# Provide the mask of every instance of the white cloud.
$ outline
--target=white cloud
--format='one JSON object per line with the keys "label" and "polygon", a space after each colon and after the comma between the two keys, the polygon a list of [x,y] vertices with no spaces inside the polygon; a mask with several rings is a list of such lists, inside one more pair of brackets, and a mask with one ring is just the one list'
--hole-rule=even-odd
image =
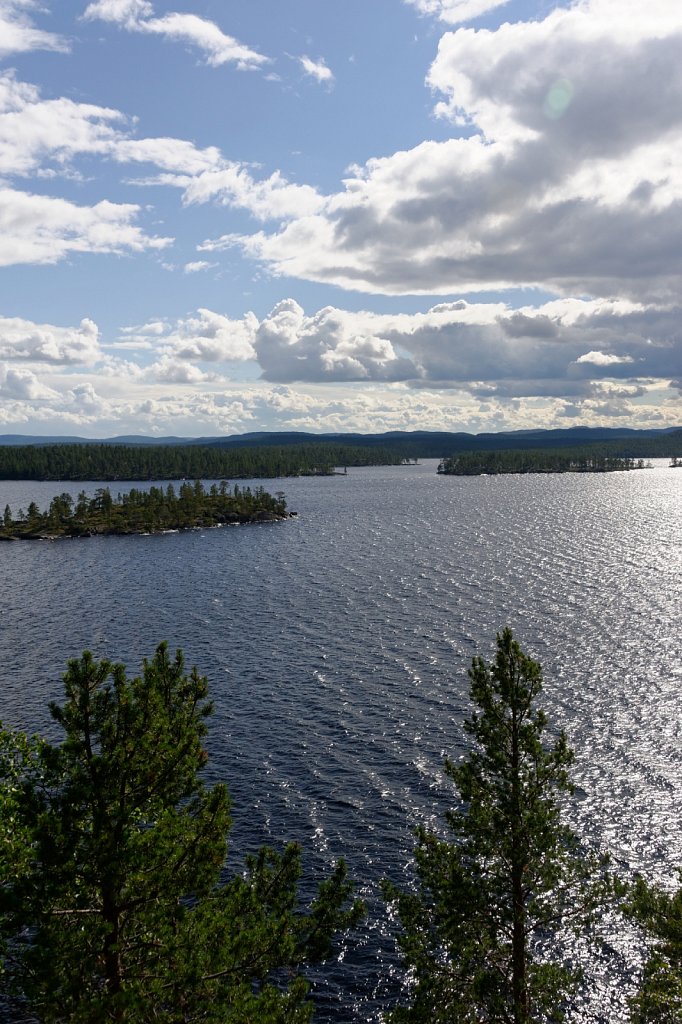
{"label": "white cloud", "polygon": [[454,25],[472,20],[507,4],[510,0],[406,0],[406,2],[417,8],[420,13],[437,17],[446,24]]}
{"label": "white cloud", "polygon": [[611,366],[621,364],[634,363],[633,356],[621,356],[611,353],[611,354],[598,351],[590,351],[577,358],[576,363],[590,363],[596,366]]}
{"label": "white cloud", "polygon": [[18,81],[12,73],[0,74],[0,176],[74,176],[73,164],[78,157],[95,156],[122,164],[150,164],[162,172],[151,178],[139,180],[133,184],[160,184],[182,189],[185,204],[214,202],[244,209],[258,219],[279,221],[308,215],[322,209],[324,199],[312,186],[291,184],[277,171],[259,182],[245,165],[225,159],[216,147],[199,148],[185,140],[168,137],[138,139],[131,137],[127,118],[119,111],[90,104],[80,104],[64,98],[44,100],[35,86]]}
{"label": "white cloud", "polygon": [[5,57],[15,53],[23,53],[35,50],[49,50],[61,52],[68,52],[68,44],[63,38],[53,33],[35,28],[27,12],[39,6],[31,0],[0,0],[0,57]]}
{"label": "white cloud", "polygon": [[89,4],[83,16],[86,19],[98,19],[123,25],[129,28],[134,28],[139,21],[153,15],[153,8],[151,3],[146,0],[98,0]]}
{"label": "white cloud", "polygon": [[214,199],[224,204],[244,208],[260,220],[280,220],[306,216],[315,213],[323,207],[324,199],[312,186],[291,184],[278,172],[261,181],[255,181],[249,172],[242,165],[232,163],[219,169],[198,174],[193,180],[186,179],[177,181],[184,189],[184,198],[187,203],[202,203]]}
{"label": "white cloud", "polygon": [[404,379],[418,375],[411,361],[398,356],[389,340],[371,331],[372,316],[354,316],[328,306],[308,318],[298,303],[289,299],[280,302],[260,324],[256,333],[254,347],[265,377],[270,380],[381,380]]}
{"label": "white cloud", "polygon": [[142,325],[129,326],[121,329],[121,333],[125,335],[160,336],[167,332],[168,326],[167,322],[162,320],[149,321]]}
{"label": "white cloud", "polygon": [[682,69],[682,5],[656,0],[645,6],[630,0],[584,0],[568,8],[557,8],[541,20],[502,25],[495,30],[460,29],[444,34],[427,80],[442,99],[436,109],[441,116],[474,129],[468,137],[424,142],[412,149],[370,161],[314,210],[293,217],[275,233],[223,236],[223,242],[240,243],[246,254],[267,264],[274,273],[381,294],[447,294],[529,286],[565,294],[624,295],[649,301],[676,298],[682,265]]}
{"label": "white cloud", "polygon": [[147,375],[149,379],[165,383],[197,384],[214,379],[214,375],[208,374],[192,364],[166,353],[158,361],[148,368]]}
{"label": "white cloud", "polygon": [[316,61],[306,56],[302,56],[297,59],[303,70],[306,75],[313,78],[319,83],[330,84],[334,81],[334,75],[330,69],[322,58]]}
{"label": "white cloud", "polygon": [[91,365],[101,357],[97,325],[88,319],[84,319],[78,328],[67,328],[46,324],[39,324],[19,318],[0,317],[0,359],[70,365]]}
{"label": "white cloud", "polygon": [[191,274],[208,270],[217,267],[216,263],[201,260],[199,261],[192,261],[185,264],[183,268],[184,273]]}
{"label": "white cloud", "polygon": [[48,401],[59,397],[57,392],[41,383],[33,371],[26,368],[11,367],[0,362],[0,399],[19,399],[31,401]]}
{"label": "white cloud", "polygon": [[188,141],[166,137],[139,139],[131,138],[128,129],[128,119],[120,111],[91,104],[78,103],[62,97],[45,101],[35,86],[17,80],[12,72],[0,73],[0,175],[27,175],[48,170],[64,174],[73,158],[83,155],[97,155],[123,163],[151,163],[162,170],[186,175],[189,182],[194,176],[225,165],[220,153],[215,147],[200,149]]}
{"label": "white cloud", "polygon": [[45,161],[53,161],[57,167],[63,167],[75,153],[101,153],[109,150],[117,136],[111,124],[123,120],[120,112],[87,104],[78,104],[66,99],[41,101],[39,92],[34,86],[17,81],[11,71],[0,74],[0,175],[26,175],[45,167]]}
{"label": "white cloud", "polygon": [[150,163],[163,170],[187,176],[188,181],[195,175],[199,175],[223,166],[225,162],[217,148],[212,146],[201,150],[188,141],[166,137],[138,139],[128,138],[121,134],[111,138],[108,151],[115,160],[122,163]]}
{"label": "white cloud", "polygon": [[107,404],[98,394],[91,382],[83,382],[70,389],[66,396],[67,400],[84,412],[101,416],[107,411]]}
{"label": "white cloud", "polygon": [[55,263],[72,253],[118,253],[126,251],[140,252],[149,249],[162,249],[172,242],[169,238],[148,236],[133,223],[140,209],[136,206],[103,201],[92,207],[78,206],[63,199],[29,194],[0,187],[0,266],[28,263]]}
{"label": "white cloud", "polygon": [[253,359],[255,354],[253,344],[258,321],[253,313],[246,313],[242,319],[236,320],[204,308],[200,308],[195,316],[184,319],[171,326],[163,337],[164,351],[174,358],[199,362],[240,362]]}
{"label": "white cloud", "polygon": [[91,20],[99,19],[116,24],[130,31],[159,35],[170,40],[189,43],[203,52],[206,62],[213,67],[233,62],[239,69],[254,69],[268,63],[268,58],[246,46],[224,32],[213,22],[199,17],[191,13],[171,12],[161,17],[155,17],[152,5],[144,0],[97,0],[86,8],[84,17]]}

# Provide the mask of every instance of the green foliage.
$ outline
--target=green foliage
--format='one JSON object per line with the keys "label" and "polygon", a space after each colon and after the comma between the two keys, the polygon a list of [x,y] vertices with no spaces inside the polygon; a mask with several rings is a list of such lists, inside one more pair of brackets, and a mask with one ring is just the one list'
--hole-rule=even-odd
{"label": "green foliage", "polygon": [[230,817],[226,786],[205,787],[199,774],[206,761],[203,739],[211,706],[207,700],[207,681],[194,670],[187,674],[180,651],[173,660],[163,643],[138,677],[129,680],[123,666],[93,659],[88,651],[67,666],[64,706],[51,706],[52,716],[65,733],[61,746],[42,743],[34,755],[31,774],[23,772],[27,754],[14,755],[6,742],[4,801],[20,824],[23,854],[5,874],[3,911],[12,938],[6,957],[6,989],[25,1002],[41,1024],[92,1024],[96,1022],[244,1024],[309,1021],[312,1010],[301,968],[330,956],[333,933],[351,927],[362,914],[362,906],[350,903],[351,886],[341,862],[308,908],[299,901],[300,849],[292,843],[281,854],[265,848],[247,860],[245,872],[227,877],[225,865]]}
{"label": "green foliage", "polygon": [[636,881],[632,891],[627,909],[644,927],[653,944],[644,969],[638,994],[632,1003],[633,1024],[678,1024],[682,1019],[682,887],[671,895],[659,887],[649,885],[640,877]]}
{"label": "green foliage", "polygon": [[15,901],[15,890],[30,871],[32,834],[25,817],[26,801],[40,775],[40,757],[41,745],[38,740],[30,739],[22,733],[9,731],[0,727],[0,922],[4,923],[6,914],[12,911]]}
{"label": "green foliage", "polygon": [[414,981],[411,1005],[396,1009],[388,1018],[394,1024],[427,1024],[501,1022],[561,1021],[566,998],[577,982],[576,974],[564,965],[552,937],[570,921],[577,930],[585,929],[603,893],[590,882],[599,865],[580,850],[577,837],[561,820],[560,797],[571,790],[568,773],[573,757],[563,733],[550,746],[545,742],[546,716],[534,706],[542,685],[540,665],[522,652],[508,628],[497,639],[497,655],[492,665],[476,657],[470,670],[471,698],[477,710],[464,726],[476,745],[464,762],[446,761],[446,772],[459,792],[460,804],[445,816],[453,838],[448,842],[420,828],[415,852],[418,890],[407,894],[384,882],[385,897],[396,908],[402,927],[399,942],[405,963]]}

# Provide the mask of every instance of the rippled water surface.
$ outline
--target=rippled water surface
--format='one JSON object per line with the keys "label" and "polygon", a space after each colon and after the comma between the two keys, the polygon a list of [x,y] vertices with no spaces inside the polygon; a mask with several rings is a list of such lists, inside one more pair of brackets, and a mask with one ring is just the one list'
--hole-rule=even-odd
{"label": "rippled water surface", "polygon": [[[682,474],[659,463],[649,471],[600,475],[439,478],[432,460],[421,466],[350,470],[347,477],[277,481],[300,516],[284,523],[156,536],[0,545],[0,711],[6,722],[34,731],[51,729],[45,704],[61,695],[60,675],[67,659],[86,647],[134,667],[165,638],[208,675],[216,708],[209,739],[212,776],[229,781],[234,803],[233,862],[262,842],[302,841],[311,878],[343,854],[370,908],[369,922],[319,984],[317,1021],[376,1021],[398,991],[400,973],[376,884],[384,875],[408,884],[413,827],[422,822],[438,829],[451,795],[440,770],[444,753],[456,757],[466,749],[462,723],[468,708],[466,671],[474,654],[492,655],[496,630],[509,623],[523,645],[545,668],[544,703],[553,725],[566,728],[577,755],[577,794],[568,812],[589,843],[610,849],[618,866],[667,881],[682,862],[681,521]],[[592,1017],[608,1022],[623,1019],[623,998],[614,996],[607,975],[627,968],[629,939],[613,928],[614,961],[594,977]],[[55,492],[55,484],[0,483],[0,502],[16,510],[34,500],[43,508]]]}

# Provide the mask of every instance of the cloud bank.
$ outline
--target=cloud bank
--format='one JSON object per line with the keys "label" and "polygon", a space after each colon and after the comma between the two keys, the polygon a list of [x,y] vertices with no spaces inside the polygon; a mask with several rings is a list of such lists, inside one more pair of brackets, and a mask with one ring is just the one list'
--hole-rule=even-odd
{"label": "cloud bank", "polygon": [[[73,329],[12,318],[0,319],[0,423],[40,422],[58,426],[81,425],[99,434],[155,429],[188,434],[236,432],[254,428],[316,430],[448,429],[489,430],[560,425],[568,419],[598,426],[618,419],[642,426],[672,426],[678,422],[679,408],[675,370],[682,364],[682,307],[652,308],[628,301],[557,299],[540,306],[512,309],[504,303],[445,302],[417,314],[379,314],[327,306],[308,315],[295,299],[285,299],[261,319],[249,312],[238,320],[205,308],[177,321],[154,321],[125,329],[115,345],[102,345],[97,326],[87,319]],[[239,382],[237,369],[250,366],[250,380]]]}

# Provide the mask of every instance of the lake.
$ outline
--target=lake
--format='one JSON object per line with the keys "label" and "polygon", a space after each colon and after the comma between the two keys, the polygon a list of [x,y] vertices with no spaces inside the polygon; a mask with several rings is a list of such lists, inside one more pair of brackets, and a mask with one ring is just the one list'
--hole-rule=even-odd
{"label": "lake", "polygon": [[[390,927],[376,890],[382,876],[408,885],[414,826],[422,823],[439,830],[453,794],[442,776],[442,757],[466,753],[463,719],[469,711],[467,670],[474,655],[492,656],[496,631],[510,624],[523,648],[544,665],[543,703],[553,727],[566,729],[576,752],[576,794],[567,812],[590,845],[611,850],[616,866],[672,884],[682,859],[682,663],[680,659],[682,566],[680,523],[682,474],[659,459],[651,470],[603,475],[437,477],[435,460],[419,466],[353,469],[345,476],[261,482],[271,491],[282,490],[299,517],[280,523],[151,536],[0,544],[0,712],[6,723],[33,731],[51,731],[46,702],[60,698],[65,661],[85,649],[126,663],[133,672],[164,638],[208,676],[216,710],[208,739],[211,778],[228,781],[235,808],[230,863],[238,871],[243,852],[266,842],[302,841],[309,880],[343,854],[371,911],[367,923],[343,950],[343,960],[319,977],[317,1022],[375,1022],[399,992],[400,978]],[[595,970],[580,1015],[608,1022],[623,1019],[623,997],[609,979],[616,971],[625,978],[636,954],[632,935],[615,921],[610,933],[611,953]],[[43,509],[60,490],[93,492],[98,485],[0,482],[0,507],[25,508],[32,499]]]}

